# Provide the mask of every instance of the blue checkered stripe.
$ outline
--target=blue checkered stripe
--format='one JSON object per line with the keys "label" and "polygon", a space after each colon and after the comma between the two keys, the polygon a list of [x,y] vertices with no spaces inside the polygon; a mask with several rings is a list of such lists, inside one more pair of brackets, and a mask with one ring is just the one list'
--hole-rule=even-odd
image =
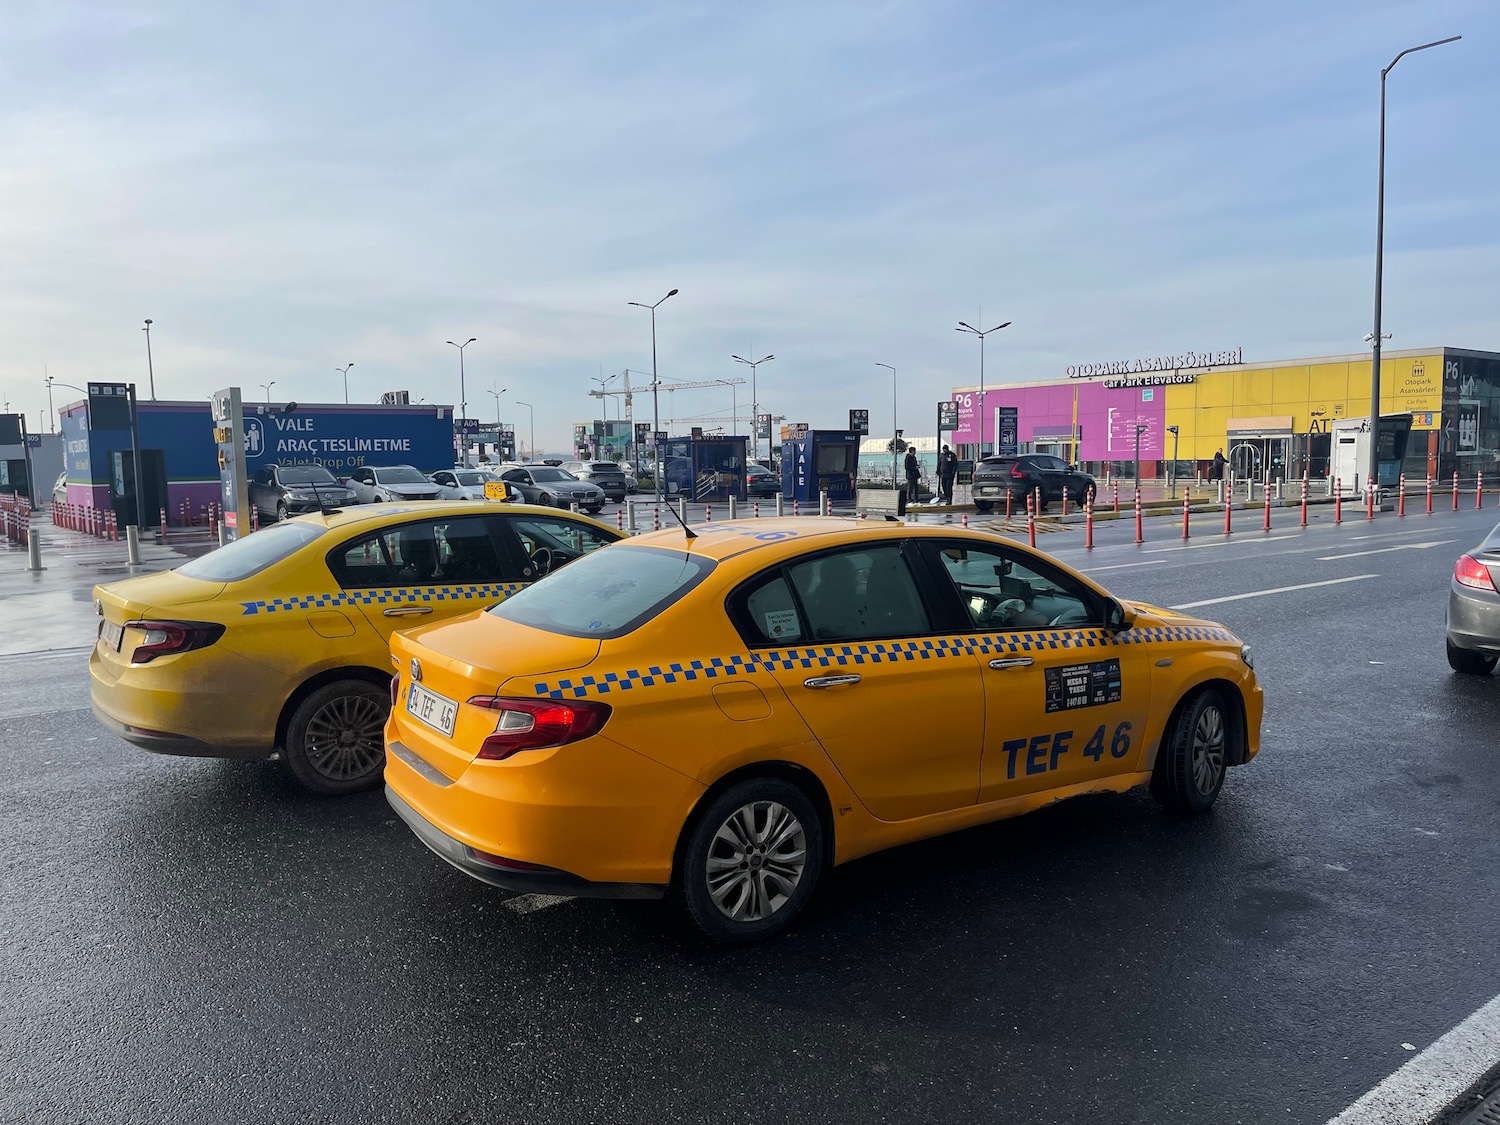
{"label": "blue checkered stripe", "polygon": [[395,588],[376,588],[242,602],[242,615],[254,615],[301,610],[367,605],[458,602],[479,599],[502,600],[526,587],[524,583],[494,583],[490,584]]}
{"label": "blue checkered stripe", "polygon": [[1225,629],[1196,626],[1165,626],[1130,630],[1115,634],[1098,629],[982,634],[772,650],[740,656],[686,662],[534,683],[537,697],[577,698],[748,674],[755,672],[872,665],[947,658],[1060,650],[1107,649],[1115,646],[1206,641],[1232,641],[1235,637]]}

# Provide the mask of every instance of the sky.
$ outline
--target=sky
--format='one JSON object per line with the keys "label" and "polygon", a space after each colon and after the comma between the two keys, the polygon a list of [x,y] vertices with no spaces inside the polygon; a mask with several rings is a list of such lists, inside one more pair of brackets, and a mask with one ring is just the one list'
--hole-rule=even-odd
{"label": "sky", "polygon": [[[1247,361],[1362,352],[1372,319],[1380,71],[1400,49],[1461,33],[1463,41],[1406,57],[1389,77],[1384,326],[1392,347],[1500,348],[1500,6],[1494,0],[1024,3],[929,0],[727,3],[264,3],[9,1],[0,9],[0,397],[41,429],[48,407],[45,381],[132,380],[149,396],[144,320],[149,317],[156,396],[192,400],[235,384],[251,399],[341,402],[345,363],[353,402],[399,388],[435,403],[460,403],[459,341],[469,415],[513,422],[545,449],[567,449],[573,422],[599,416],[597,381],[628,369],[635,388],[651,382],[650,304],[679,289],[656,313],[661,416],[748,429],[751,372],[730,357],[775,355],[755,380],[762,411],[840,429],[851,406],[870,409],[871,433],[890,433],[893,405],[906,432],[931,433],[937,400],[978,379],[978,342],[954,326],[1012,323],[986,343],[987,382],[1061,378],[1069,364],[1241,347]],[[664,392],[673,381],[741,378],[745,386]],[[636,421],[653,418],[650,393],[633,397]],[[56,406],[80,396],[58,386]]]}

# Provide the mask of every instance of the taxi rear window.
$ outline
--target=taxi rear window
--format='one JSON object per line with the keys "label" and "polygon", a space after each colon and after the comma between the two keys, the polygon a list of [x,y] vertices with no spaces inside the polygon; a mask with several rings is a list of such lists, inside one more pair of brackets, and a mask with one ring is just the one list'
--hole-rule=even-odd
{"label": "taxi rear window", "polygon": [[683,551],[617,545],[585,556],[495,605],[488,611],[498,617],[554,633],[578,637],[610,639],[626,635],[683,597],[713,571],[715,562]]}
{"label": "taxi rear window", "polygon": [[233,582],[247,578],[293,554],[325,533],[328,529],[316,523],[292,521],[278,523],[218,548],[177,568],[176,573],[197,579],[220,582]]}

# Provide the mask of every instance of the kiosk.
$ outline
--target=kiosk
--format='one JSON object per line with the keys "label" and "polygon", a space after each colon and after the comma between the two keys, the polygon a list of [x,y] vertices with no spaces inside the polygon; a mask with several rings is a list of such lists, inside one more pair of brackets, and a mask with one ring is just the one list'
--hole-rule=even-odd
{"label": "kiosk", "polygon": [[[1336,419],[1331,426],[1332,439],[1330,476],[1338,479],[1342,494],[1346,496],[1358,495],[1362,492],[1369,459],[1371,435],[1369,418]],[[1377,487],[1393,487],[1397,485],[1413,422],[1412,413],[1386,414],[1380,417],[1377,449],[1379,472]]]}
{"label": "kiosk", "polygon": [[731,496],[740,501],[746,498],[746,483],[745,479],[748,438],[741,436],[717,435],[697,437],[668,439],[663,448],[663,476],[668,496],[685,495],[695,502],[727,501]]}
{"label": "kiosk", "polygon": [[827,491],[831,502],[852,502],[855,498],[855,483],[858,471],[858,447],[863,435],[853,431],[808,430],[803,437],[787,439],[783,444],[781,454],[783,494],[787,499],[817,502],[822,491]]}

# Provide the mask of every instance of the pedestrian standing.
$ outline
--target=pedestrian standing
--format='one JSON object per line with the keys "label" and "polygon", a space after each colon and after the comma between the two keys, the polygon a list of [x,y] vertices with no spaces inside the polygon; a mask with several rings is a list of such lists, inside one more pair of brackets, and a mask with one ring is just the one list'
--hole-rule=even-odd
{"label": "pedestrian standing", "polygon": [[1216,481],[1224,479],[1226,463],[1226,459],[1221,448],[1216,450],[1210,472],[1210,478]]}
{"label": "pedestrian standing", "polygon": [[920,474],[920,465],[913,446],[908,445],[904,465],[907,484],[908,502],[914,502],[918,501],[918,489]]}
{"label": "pedestrian standing", "polygon": [[942,502],[947,505],[953,505],[954,485],[958,469],[958,460],[955,453],[951,449],[949,445],[943,444],[939,459],[939,474]]}

